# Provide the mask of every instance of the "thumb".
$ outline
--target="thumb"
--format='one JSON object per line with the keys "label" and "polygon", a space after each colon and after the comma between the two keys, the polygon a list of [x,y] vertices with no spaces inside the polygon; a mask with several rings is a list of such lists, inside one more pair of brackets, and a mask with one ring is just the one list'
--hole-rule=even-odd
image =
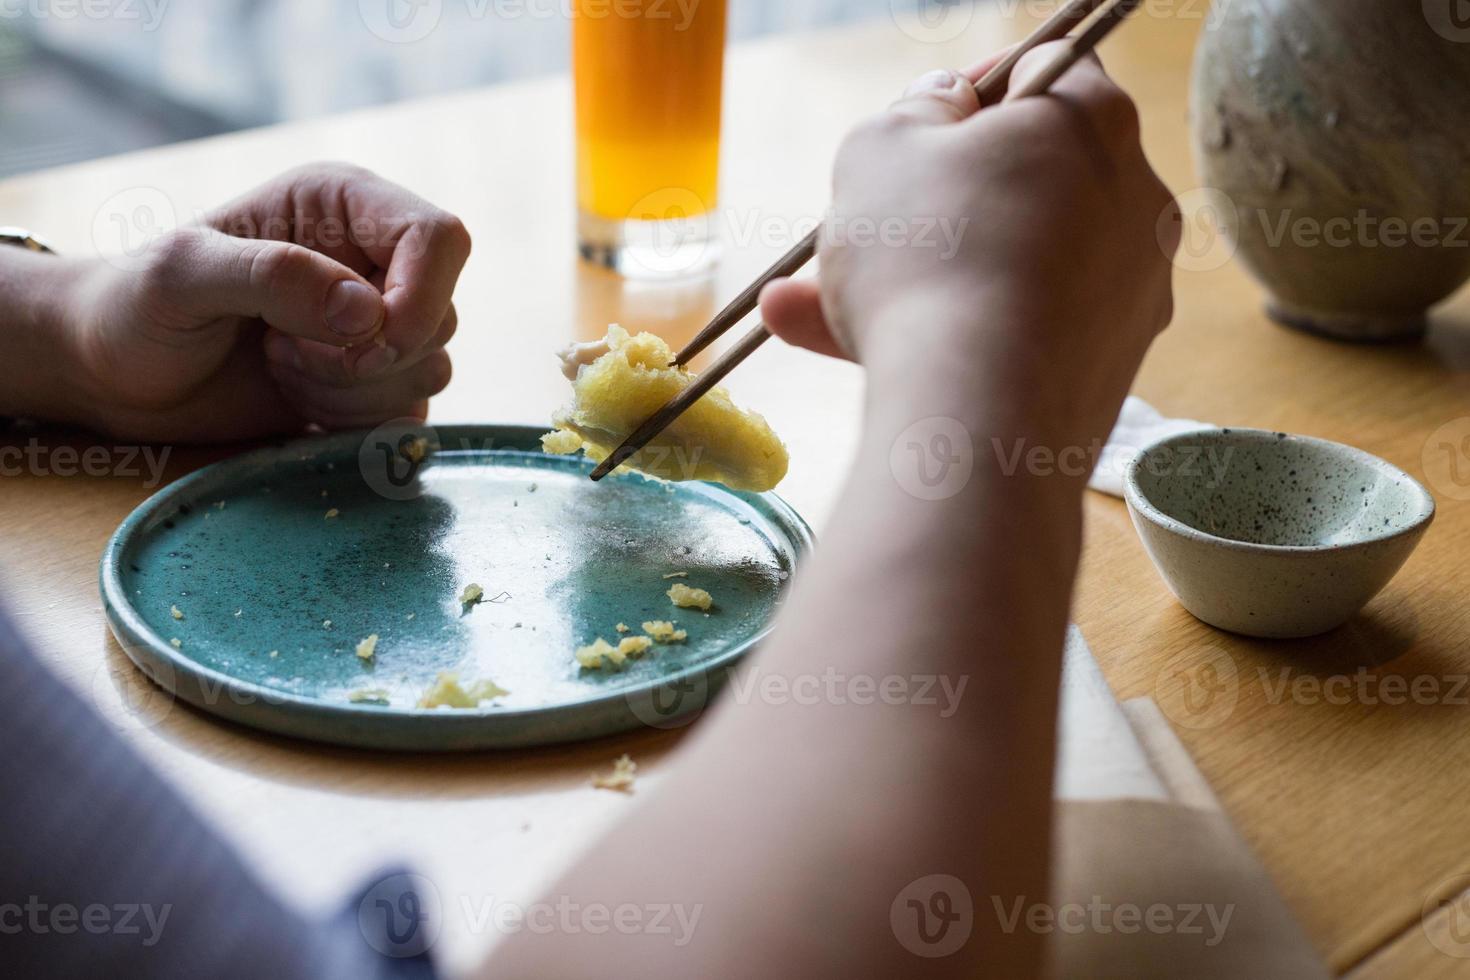
{"label": "thumb", "polygon": [[962,74],[946,69],[938,69],[922,76],[910,85],[901,99],[889,108],[891,113],[924,125],[943,125],[957,123],[979,111],[981,107],[980,100],[972,82]]}
{"label": "thumb", "polygon": [[194,228],[177,232],[163,250],[163,267],[147,278],[147,287],[161,290],[164,298],[200,320],[229,315],[259,318],[283,333],[340,347],[351,346],[368,340],[380,330],[386,314],[382,294],[354,271],[322,254],[289,242],[237,238],[209,229]]}
{"label": "thumb", "polygon": [[828,324],[822,305],[819,282],[809,279],[780,279],[768,284],[760,294],[759,300],[762,319],[772,333],[787,343],[833,357],[851,360]]}

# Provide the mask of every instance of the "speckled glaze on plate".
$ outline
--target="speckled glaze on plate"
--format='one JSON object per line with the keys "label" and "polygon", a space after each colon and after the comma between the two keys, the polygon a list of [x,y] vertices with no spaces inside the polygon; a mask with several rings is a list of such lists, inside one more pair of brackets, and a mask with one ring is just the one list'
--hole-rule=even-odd
{"label": "speckled glaze on plate", "polygon": [[[748,495],[705,483],[665,484],[626,474],[592,485],[585,460],[540,453],[539,428],[507,426],[456,426],[340,434],[259,450],[200,470],[145,501],[115,532],[101,562],[101,590],[112,631],[135,664],[176,696],[226,719],[295,737],[373,748],[432,751],[517,747],[593,738],[646,725],[671,727],[699,709],[733,663],[765,636],[791,576],[811,546],[810,530],[776,495]],[[584,671],[573,659],[573,649],[600,636],[616,645],[620,621],[637,636],[644,620],[672,620],[689,634],[686,644],[659,645],[621,671]],[[489,678],[511,693],[475,710],[417,709],[421,694],[447,669],[466,682]],[[716,601],[711,613],[675,608],[665,594],[674,580],[709,590]],[[394,451],[422,434],[438,447],[418,466]],[[466,609],[457,599],[470,582],[484,587],[484,601]],[[355,655],[357,643],[372,633],[380,637],[371,662]],[[387,691],[388,704],[352,703],[353,692]]]}
{"label": "speckled glaze on plate", "polygon": [[1225,428],[1178,434],[1144,449],[1130,465],[1125,482],[1125,497],[1134,525],[1163,579],[1185,608],[1208,624],[1246,635],[1271,638],[1308,637],[1342,625],[1386,585],[1408,557],[1434,518],[1435,504],[1429,492],[1400,468],[1356,448],[1320,439],[1252,429]]}

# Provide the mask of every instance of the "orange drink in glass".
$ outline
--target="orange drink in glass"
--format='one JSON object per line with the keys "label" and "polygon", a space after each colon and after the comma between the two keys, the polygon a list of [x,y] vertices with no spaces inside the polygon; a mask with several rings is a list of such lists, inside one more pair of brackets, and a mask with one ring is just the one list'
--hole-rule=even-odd
{"label": "orange drink in glass", "polygon": [[703,270],[714,258],[714,217],[718,188],[723,70],[727,9],[726,0],[575,0],[573,30],[580,251],[585,258],[635,278],[687,275]]}

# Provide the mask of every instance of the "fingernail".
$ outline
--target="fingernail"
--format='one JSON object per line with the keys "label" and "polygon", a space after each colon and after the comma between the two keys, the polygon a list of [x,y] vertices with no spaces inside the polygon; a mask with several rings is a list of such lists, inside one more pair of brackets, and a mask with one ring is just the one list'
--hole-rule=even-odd
{"label": "fingernail", "polygon": [[367,349],[365,353],[359,357],[355,363],[355,373],[360,378],[369,378],[379,376],[388,370],[396,361],[398,354],[396,350],[389,346],[383,346],[373,345]]}
{"label": "fingernail", "polygon": [[936,69],[925,74],[911,83],[904,93],[905,97],[910,97],[930,92],[947,90],[956,86],[957,78],[955,72],[947,69]]}
{"label": "fingernail", "polygon": [[274,363],[300,370],[302,365],[299,348],[291,338],[279,333],[272,333],[267,337],[265,350],[267,358]]}
{"label": "fingernail", "polygon": [[325,313],[328,326],[335,332],[344,336],[355,337],[370,333],[375,330],[383,314],[383,305],[381,295],[369,286],[354,280],[340,280],[331,287],[326,298]]}

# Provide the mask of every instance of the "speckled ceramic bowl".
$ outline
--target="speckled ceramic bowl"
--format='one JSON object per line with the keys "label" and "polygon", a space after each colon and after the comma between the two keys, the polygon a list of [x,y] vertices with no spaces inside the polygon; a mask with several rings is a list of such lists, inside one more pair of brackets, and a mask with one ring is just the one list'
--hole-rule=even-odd
{"label": "speckled ceramic bowl", "polygon": [[1146,448],[1129,466],[1124,493],[1134,524],[1159,573],[1187,610],[1206,623],[1245,635],[1273,638],[1303,637],[1322,633],[1344,623],[1387,584],[1416,546],[1435,515],[1434,499],[1414,478],[1384,460],[1348,446],[1319,439],[1251,429],[1213,429],[1173,436]]}

